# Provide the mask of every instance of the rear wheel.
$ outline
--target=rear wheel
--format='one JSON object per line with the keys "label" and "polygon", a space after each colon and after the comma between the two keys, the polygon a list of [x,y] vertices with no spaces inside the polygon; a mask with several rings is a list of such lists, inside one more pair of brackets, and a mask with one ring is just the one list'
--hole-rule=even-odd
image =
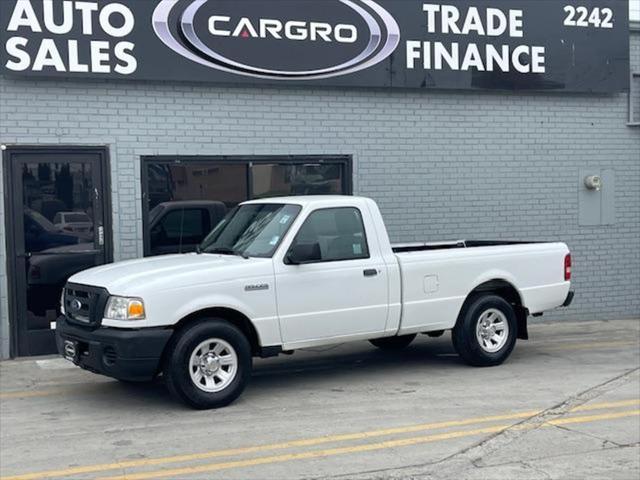
{"label": "rear wheel", "polygon": [[395,336],[376,339],[370,340],[370,343],[379,348],[383,350],[400,350],[406,348],[415,338],[417,334],[410,334],[412,335]]}
{"label": "rear wheel", "polygon": [[250,378],[252,358],[250,345],[244,334],[233,325],[221,319],[206,319],[192,325],[178,334],[165,364],[164,373],[166,385],[173,396],[193,407],[199,409],[218,408],[229,404],[241,394]]}
{"label": "rear wheel", "polygon": [[516,343],[517,331],[517,321],[513,306],[500,296],[488,294],[474,297],[464,308],[452,332],[452,338],[455,349],[467,364],[478,366],[491,366],[501,364],[509,357]]}

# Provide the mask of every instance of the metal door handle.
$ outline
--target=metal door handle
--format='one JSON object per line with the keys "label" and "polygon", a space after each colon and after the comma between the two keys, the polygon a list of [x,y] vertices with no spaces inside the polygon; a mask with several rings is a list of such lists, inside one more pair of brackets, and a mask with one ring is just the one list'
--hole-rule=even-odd
{"label": "metal door handle", "polygon": [[364,276],[367,277],[375,276],[378,274],[378,270],[376,269],[365,269],[363,272]]}

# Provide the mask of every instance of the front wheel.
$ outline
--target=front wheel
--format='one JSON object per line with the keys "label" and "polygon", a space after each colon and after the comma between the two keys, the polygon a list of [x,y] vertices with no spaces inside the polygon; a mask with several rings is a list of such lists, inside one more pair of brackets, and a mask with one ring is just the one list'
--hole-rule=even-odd
{"label": "front wheel", "polygon": [[484,295],[473,298],[462,312],[452,332],[452,338],[455,349],[466,363],[476,366],[491,366],[501,364],[509,357],[516,343],[517,331],[517,321],[513,307],[502,297],[495,295]]}
{"label": "front wheel", "polygon": [[172,344],[172,349],[165,364],[164,373],[166,385],[173,396],[194,408],[201,409],[218,408],[228,405],[242,393],[250,377],[252,360],[250,344],[244,334],[235,326],[221,319],[204,319],[184,329]]}

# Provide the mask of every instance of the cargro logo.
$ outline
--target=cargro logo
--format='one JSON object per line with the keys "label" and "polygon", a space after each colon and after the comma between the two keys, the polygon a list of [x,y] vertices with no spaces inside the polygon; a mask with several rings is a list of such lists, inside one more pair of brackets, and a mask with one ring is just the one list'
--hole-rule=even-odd
{"label": "cargro logo", "polygon": [[253,77],[281,80],[310,80],[342,76],[370,68],[390,56],[399,44],[400,34],[398,24],[388,11],[372,0],[161,0],[153,14],[153,29],[164,44],[180,55],[201,65],[224,72]]}

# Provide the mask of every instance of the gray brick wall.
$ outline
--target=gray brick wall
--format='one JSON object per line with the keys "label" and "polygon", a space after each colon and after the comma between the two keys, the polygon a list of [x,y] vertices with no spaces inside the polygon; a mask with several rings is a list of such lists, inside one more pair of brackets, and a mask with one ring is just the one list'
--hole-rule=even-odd
{"label": "gray brick wall", "polygon": [[[110,147],[115,260],[142,255],[140,156],[158,154],[208,155],[227,154],[353,154],[355,193],[374,197],[382,207],[393,241],[435,240],[469,238],[561,240],[571,245],[574,261],[574,285],[578,295],[572,308],[548,316],[578,320],[640,317],[640,129],[627,126],[628,95],[522,94],[468,92],[357,90],[297,88],[241,88],[194,84],[51,81],[0,77],[0,144],[106,144]],[[581,168],[615,168],[617,216],[615,225],[591,227],[578,226],[578,176]],[[7,298],[4,247],[0,244],[0,319],[3,355],[8,353]],[[640,71],[640,34],[632,34],[632,69]],[[4,220],[0,194],[0,243],[4,242]]]}

